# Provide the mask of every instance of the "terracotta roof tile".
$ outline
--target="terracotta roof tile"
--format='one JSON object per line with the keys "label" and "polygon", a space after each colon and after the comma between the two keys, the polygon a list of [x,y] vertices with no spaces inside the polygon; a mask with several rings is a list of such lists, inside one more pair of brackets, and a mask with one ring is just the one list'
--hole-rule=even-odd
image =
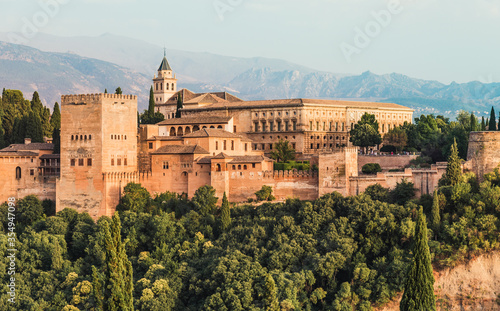
{"label": "terracotta roof tile", "polygon": [[183,136],[185,138],[211,137],[232,138],[243,138],[242,136],[231,133],[224,130],[218,129],[205,128],[200,130]]}
{"label": "terracotta roof tile", "polygon": [[24,151],[37,150],[53,150],[55,146],[51,143],[31,143],[29,144],[12,144],[9,146],[5,148],[0,150],[0,152]]}
{"label": "terracotta roof tile", "polygon": [[217,155],[213,157],[211,158],[213,159],[230,159],[234,158],[226,154],[221,152],[222,153],[220,153]]}
{"label": "terracotta roof tile", "polygon": [[163,146],[159,148],[154,152],[151,154],[208,154],[210,153],[203,148],[198,145],[166,145],[168,146]]}
{"label": "terracotta roof tile", "polygon": [[37,152],[27,151],[10,151],[12,152],[6,151],[1,151],[0,153],[0,157],[11,156],[18,157],[16,156],[31,157],[35,157],[39,155]]}
{"label": "terracotta roof tile", "polygon": [[228,123],[232,118],[233,117],[207,116],[188,116],[190,117],[185,117],[169,119],[163,121],[158,123],[158,125],[177,125],[198,124],[207,124]]}

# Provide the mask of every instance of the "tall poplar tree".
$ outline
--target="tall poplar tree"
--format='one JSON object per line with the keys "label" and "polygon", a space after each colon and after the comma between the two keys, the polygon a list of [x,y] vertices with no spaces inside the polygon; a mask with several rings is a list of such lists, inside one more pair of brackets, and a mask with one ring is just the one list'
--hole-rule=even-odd
{"label": "tall poplar tree", "polygon": [[50,123],[51,123],[53,129],[60,129],[61,125],[61,114],[58,102],[56,102],[54,106],[52,115],[50,119]]}
{"label": "tall poplar tree", "polygon": [[111,228],[109,222],[104,222],[103,226],[104,232],[104,241],[102,241],[106,256],[103,273],[98,273],[93,266],[93,270],[94,286],[98,289],[93,293],[98,309],[105,311],[130,311],[134,310],[133,303],[133,272],[131,263],[128,258],[125,251],[125,243],[122,242],[121,235],[121,223],[117,212],[112,219]]}
{"label": "tall poplar tree", "polygon": [[182,94],[179,90],[177,98],[177,108],[175,116],[175,118],[180,118],[181,116],[181,110],[183,107],[183,103]]}
{"label": "tall poplar tree", "polygon": [[489,124],[488,130],[491,131],[495,131],[497,130],[496,121],[496,115],[494,109],[494,107],[492,107],[491,110]]}
{"label": "tall poplar tree", "polygon": [[431,213],[431,227],[435,234],[436,235],[440,228],[441,219],[440,215],[440,211],[439,196],[438,190],[435,190],[434,193],[433,197],[433,201]]}
{"label": "tall poplar tree", "polygon": [[229,227],[231,223],[230,208],[228,200],[225,191],[224,193],[221,208],[221,215],[220,219],[221,223],[221,227],[222,231],[226,231]]}
{"label": "tall poplar tree", "polygon": [[485,131],[486,129],[486,125],[485,121],[484,116],[482,116],[481,127],[481,131]]}
{"label": "tall poplar tree", "polygon": [[41,120],[38,112],[31,111],[27,119],[25,133],[24,137],[23,138],[21,134],[22,132],[22,125],[19,126],[18,133],[18,139],[22,141],[25,138],[31,138],[32,142],[39,142],[39,143],[43,142],[43,132]]}
{"label": "tall poplar tree", "polygon": [[419,310],[432,311],[436,311],[436,299],[434,293],[434,279],[430,253],[428,243],[426,221],[421,207],[417,218],[413,248],[413,257],[408,269],[405,283],[404,292],[400,305],[400,311],[415,311]]}
{"label": "tall poplar tree", "polygon": [[470,131],[473,132],[478,130],[478,124],[476,116],[475,117],[474,113],[471,113],[470,126]]}
{"label": "tall poplar tree", "polygon": [[155,113],[154,109],[155,109],[154,91],[152,86],[151,85],[149,98],[148,115],[149,123],[153,124],[154,123]]}
{"label": "tall poplar tree", "polygon": [[457,145],[456,140],[457,139],[454,139],[454,143],[451,147],[451,151],[450,155],[448,159],[447,167],[445,175],[445,184],[453,186],[459,183],[462,174],[461,159],[459,158]]}

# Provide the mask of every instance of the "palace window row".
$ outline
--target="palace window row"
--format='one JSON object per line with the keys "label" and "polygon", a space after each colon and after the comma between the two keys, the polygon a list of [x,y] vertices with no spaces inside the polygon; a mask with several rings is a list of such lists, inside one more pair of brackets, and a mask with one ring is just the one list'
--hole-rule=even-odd
{"label": "palace window row", "polygon": [[123,163],[123,166],[127,166],[128,164],[127,157],[120,157],[120,156],[116,158],[116,162],[114,156],[112,156],[111,161],[111,166],[115,166],[115,162],[116,164],[116,166],[122,166]]}
{"label": "palace window row", "polygon": [[[80,158],[76,159],[70,159],[70,166],[74,167],[78,165],[79,166],[85,166],[91,167],[92,165],[92,158]],[[86,165],[85,164],[86,162]]]}
{"label": "palace window row", "polygon": [[[227,150],[228,146],[227,145],[227,141],[225,140],[223,140],[222,145],[222,147],[224,151]],[[234,151],[235,149],[235,141],[233,140],[231,140],[230,145],[231,150]],[[219,150],[219,141],[216,141],[215,144],[215,150]],[[246,152],[247,150],[247,144],[245,142],[244,146]]]}
{"label": "palace window row", "polygon": [[[261,117],[272,116],[270,117],[277,116],[279,117],[283,115],[286,116],[290,115],[289,111],[282,112],[280,111],[274,112],[276,111],[272,111],[270,112],[261,112],[260,115]],[[258,118],[259,117],[259,113],[257,112],[253,115]],[[297,111],[293,111],[293,115],[295,116],[297,115]]]}
{"label": "palace window row", "polygon": [[258,121],[254,122],[254,132],[279,132],[284,131],[286,132],[291,130],[292,131],[296,131],[297,129],[297,122],[296,120],[292,120],[290,124],[290,121]]}
{"label": "palace window row", "polygon": [[127,140],[127,135],[121,135],[111,134],[110,136],[111,140]]}
{"label": "palace window row", "polygon": [[317,122],[310,121],[309,124],[309,130],[312,131],[314,130],[319,131],[345,131],[345,126],[344,122],[335,122],[331,121],[327,122],[323,122],[315,121]]}
{"label": "palace window row", "polygon": [[[170,90],[174,91],[175,89],[175,83],[169,84],[171,83],[167,83],[165,84],[165,88],[166,90]],[[156,91],[160,90],[161,92],[163,89],[163,84],[161,81],[160,83],[156,83],[156,87],[155,85]]]}
{"label": "palace window row", "polygon": [[71,135],[71,139],[72,141],[75,140],[75,141],[78,140],[82,140],[87,141],[85,140],[90,140],[92,139],[92,135],[85,135],[79,134],[81,135]]}

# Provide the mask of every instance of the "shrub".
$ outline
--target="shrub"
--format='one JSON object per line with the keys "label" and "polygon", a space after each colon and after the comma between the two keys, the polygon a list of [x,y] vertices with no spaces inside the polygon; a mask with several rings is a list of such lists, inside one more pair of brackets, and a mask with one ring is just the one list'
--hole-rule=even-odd
{"label": "shrub", "polygon": [[272,201],[274,198],[274,196],[272,196],[272,187],[264,185],[263,185],[261,189],[262,190],[257,191],[255,194],[257,198],[257,201],[266,201],[264,200]]}
{"label": "shrub", "polygon": [[395,147],[391,145],[383,145],[385,146],[381,147],[380,151],[383,152],[394,152],[395,154],[396,150],[397,152],[396,147]]}
{"label": "shrub", "polygon": [[377,172],[381,172],[382,170],[379,164],[377,163],[368,163],[364,165],[363,164],[362,171],[365,174],[376,174]]}

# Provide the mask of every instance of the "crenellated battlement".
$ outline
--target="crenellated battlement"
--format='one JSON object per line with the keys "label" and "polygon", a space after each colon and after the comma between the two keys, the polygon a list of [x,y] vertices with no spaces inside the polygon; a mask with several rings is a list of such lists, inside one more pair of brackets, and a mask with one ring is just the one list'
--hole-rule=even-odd
{"label": "crenellated battlement", "polygon": [[106,99],[127,100],[137,100],[137,96],[133,95],[129,95],[102,93],[97,93],[95,94],[84,94],[62,95],[61,98],[61,103],[64,104],[75,103],[75,104],[92,102],[94,101],[98,101],[102,99]]}
{"label": "crenellated battlement", "polygon": [[136,182],[138,181],[140,177],[140,173],[138,172],[104,172],[106,173],[102,173],[104,181],[111,182],[123,180],[128,181],[132,181]]}

